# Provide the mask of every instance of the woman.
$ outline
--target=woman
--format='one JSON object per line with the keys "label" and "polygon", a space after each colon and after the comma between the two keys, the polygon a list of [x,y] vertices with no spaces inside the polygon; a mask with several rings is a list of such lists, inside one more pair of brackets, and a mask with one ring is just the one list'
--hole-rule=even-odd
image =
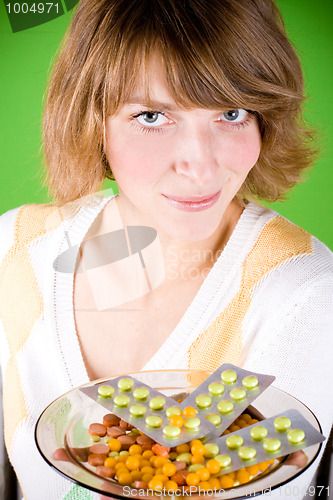
{"label": "woman", "polygon": [[[42,409],[59,395],[89,380],[142,369],[189,368],[213,370],[226,361],[277,377],[276,385],[308,405],[316,414],[328,436],[332,403],[325,399],[331,377],[321,375],[322,366],[330,367],[333,265],[332,253],[311,235],[253,200],[277,200],[299,180],[302,171],[311,164],[314,154],[310,144],[311,134],[302,122],[303,80],[299,60],[286,36],[279,13],[271,0],[157,1],[85,0],[80,4],[52,74],[44,116],[44,147],[48,183],[57,203],[49,206],[27,205],[3,215],[1,221],[1,262],[2,356],[6,445],[27,499],[62,498],[91,498],[93,494],[79,490],[42,463],[33,440],[33,428]],[[92,196],[107,176],[116,178],[119,196]],[[301,499],[319,462],[293,482]],[[270,495],[284,497],[283,488]]]}

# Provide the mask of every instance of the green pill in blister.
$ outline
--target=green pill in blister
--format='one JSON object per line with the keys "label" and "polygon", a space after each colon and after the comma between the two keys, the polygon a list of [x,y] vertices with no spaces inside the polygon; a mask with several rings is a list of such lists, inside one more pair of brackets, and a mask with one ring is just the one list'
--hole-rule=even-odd
{"label": "green pill in blister", "polygon": [[219,452],[219,448],[217,444],[215,443],[208,443],[204,445],[205,447],[204,457],[207,458],[214,458]]}
{"label": "green pill in blister", "polygon": [[223,454],[220,454],[215,456],[215,460],[216,460],[220,463],[221,467],[228,467],[231,463],[231,457],[227,455]]}
{"label": "green pill in blister", "polygon": [[260,441],[267,437],[268,432],[266,428],[262,426],[255,426],[250,430],[250,434],[253,440],[256,441]]}
{"label": "green pill in blister", "polygon": [[251,447],[245,446],[246,447],[241,447],[238,451],[238,453],[239,457],[243,460],[248,460],[253,459],[256,455],[256,451],[255,449]]}
{"label": "green pill in blister", "polygon": [[141,401],[142,401],[146,400],[149,395],[149,390],[146,388],[136,388],[133,392],[133,396],[136,400]]}
{"label": "green pill in blister", "polygon": [[274,426],[277,432],[286,432],[291,426],[291,420],[287,417],[279,417],[274,420]]}
{"label": "green pill in blister", "polygon": [[144,416],[147,410],[147,408],[143,405],[134,405],[130,407],[130,414],[135,417],[140,417]]}
{"label": "green pill in blister", "polygon": [[225,400],[224,401],[220,401],[217,405],[217,408],[220,413],[224,415],[225,414],[231,413],[233,410],[233,404],[231,401]]}
{"label": "green pill in blister", "polygon": [[235,388],[230,391],[230,396],[233,400],[237,402],[242,400],[246,398],[246,393],[245,389],[239,388]]}
{"label": "green pill in blister", "polygon": [[266,452],[272,453],[280,449],[281,445],[281,441],[279,439],[273,438],[264,439],[263,446]]}
{"label": "green pill in blister", "polygon": [[179,427],[168,425],[163,428],[163,434],[168,438],[174,438],[178,437],[181,431]]}
{"label": "green pill in blister", "polygon": [[155,428],[160,428],[163,422],[162,418],[158,416],[151,415],[146,418],[146,424],[150,427]]}
{"label": "green pill in blister", "polygon": [[232,450],[240,448],[243,444],[243,439],[241,436],[237,435],[231,435],[227,437],[226,442],[227,447]]}
{"label": "green pill in blister", "polygon": [[210,396],[206,395],[200,395],[198,396],[197,396],[195,401],[196,401],[197,406],[202,409],[208,408],[211,404],[212,400]]}
{"label": "green pill in blister", "polygon": [[237,379],[237,374],[235,371],[231,370],[226,370],[221,373],[221,377],[222,381],[228,384],[230,384],[234,383]]}
{"label": "green pill in blister", "polygon": [[253,389],[258,386],[258,378],[254,376],[247,376],[242,380],[242,384],[245,388],[249,390]]}
{"label": "green pill in blister", "polygon": [[303,430],[299,429],[292,429],[294,430],[290,430],[287,435],[288,441],[292,444],[298,444],[304,440],[305,438],[305,434]]}
{"label": "green pill in blister", "polygon": [[219,425],[221,421],[221,417],[217,414],[208,414],[205,418],[210,422],[216,426],[218,426]]}
{"label": "green pill in blister", "polygon": [[149,402],[149,407],[153,410],[162,410],[165,404],[165,399],[161,397],[153,397]]}
{"label": "green pill in blister", "polygon": [[190,417],[185,419],[185,427],[190,430],[196,430],[199,428],[200,424],[200,419],[196,417]]}
{"label": "green pill in blister", "polygon": [[181,415],[182,413],[181,408],[177,407],[168,407],[166,411],[166,415],[169,419],[172,415]]}
{"label": "green pill in blister", "polygon": [[215,397],[222,395],[224,391],[224,385],[221,383],[211,383],[210,385],[209,383],[208,389],[211,395]]}
{"label": "green pill in blister", "polygon": [[111,398],[115,391],[113,387],[108,385],[103,385],[98,388],[98,393],[101,397],[106,398]]}
{"label": "green pill in blister", "polygon": [[127,407],[130,402],[130,398],[127,396],[123,396],[119,395],[115,397],[114,400],[115,405],[119,407]]}
{"label": "green pill in blister", "polygon": [[134,382],[132,379],[128,378],[123,378],[118,381],[118,387],[122,392],[126,392],[131,390],[134,384]]}

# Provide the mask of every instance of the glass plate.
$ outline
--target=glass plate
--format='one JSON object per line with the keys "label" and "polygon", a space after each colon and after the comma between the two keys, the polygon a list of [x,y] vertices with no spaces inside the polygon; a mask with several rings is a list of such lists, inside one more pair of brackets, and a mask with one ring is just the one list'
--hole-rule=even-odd
{"label": "glass plate", "polygon": [[[39,417],[35,430],[35,438],[38,450],[49,465],[62,475],[79,485],[109,497],[122,498],[138,498],[138,489],[133,496],[129,491],[129,486],[126,490],[112,479],[103,478],[94,473],[93,469],[88,463],[83,461],[86,449],[93,444],[87,431],[90,424],[96,422],[101,422],[106,410],[92,400],[88,398],[76,388],[60,397],[48,406]],[[303,472],[314,460],[320,451],[321,443],[305,449],[299,465],[295,465],[291,455],[278,460],[265,471],[248,483],[209,496],[210,498],[233,499],[252,497],[267,490],[272,490],[288,482]],[[210,372],[191,370],[163,370],[132,373],[131,375],[148,385],[157,389],[169,397],[183,392],[187,393],[192,391],[205,379],[211,374]],[[313,413],[299,401],[290,395],[274,387],[270,386],[264,393],[255,400],[254,405],[249,407],[250,414],[260,419],[272,417],[276,414],[288,409],[296,409],[321,433],[320,425]],[[143,495],[140,489],[140,498],[145,499],[157,498],[153,495]],[[82,386],[83,387],[93,385],[108,379],[101,379]],[[199,500],[200,495],[192,494],[191,500]]]}

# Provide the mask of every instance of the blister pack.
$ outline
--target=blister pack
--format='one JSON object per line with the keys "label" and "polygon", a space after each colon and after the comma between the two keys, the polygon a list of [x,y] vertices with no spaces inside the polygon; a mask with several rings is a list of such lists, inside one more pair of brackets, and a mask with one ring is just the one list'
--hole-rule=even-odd
{"label": "blister pack", "polygon": [[[183,418],[181,405],[171,398],[130,376],[109,379],[107,382],[79,389],[85,394],[122,419],[146,434],[158,443],[168,447],[178,445],[210,433],[214,430],[215,426],[205,418]],[[173,424],[178,419],[183,419],[184,425],[178,426]]]}
{"label": "blister pack", "polygon": [[224,363],[181,403],[181,407],[194,407],[200,416],[200,418],[205,418],[215,425],[215,429],[207,435],[207,439],[212,439],[216,436],[220,436],[239,415],[275,380],[274,376],[267,375],[251,372],[228,363]]}
{"label": "blister pack", "polygon": [[237,367],[231,364],[223,364],[189,396],[181,404],[130,376],[114,378],[102,383],[79,389],[85,394],[114,414],[143,432],[161,445],[172,447],[199,438],[206,436],[210,439],[220,435],[240,413],[274,381],[275,377],[251,372]]}
{"label": "blister pack", "polygon": [[312,445],[320,443],[326,438],[319,432],[296,410],[287,410],[287,411],[216,439],[211,443],[215,445],[215,454],[214,458],[219,461],[221,468],[221,474],[227,474],[232,471],[284,456]]}

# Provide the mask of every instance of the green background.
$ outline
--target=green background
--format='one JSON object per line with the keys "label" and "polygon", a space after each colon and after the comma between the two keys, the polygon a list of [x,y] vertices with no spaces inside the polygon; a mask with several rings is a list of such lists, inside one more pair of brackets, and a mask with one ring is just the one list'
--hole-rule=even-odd
{"label": "green background", "polygon": [[[0,1],[0,147],[1,159],[0,182],[1,189],[0,206],[0,213],[26,203],[42,203],[48,201],[47,189],[42,186],[40,127],[40,120],[47,75],[56,51],[71,17],[69,13],[40,26],[16,33],[12,33],[4,4]],[[333,0],[278,0],[290,38],[293,42],[303,63],[306,81],[306,93],[309,99],[306,105],[306,118],[319,129],[321,156],[311,171],[307,174],[304,182],[295,187],[284,202],[271,204],[273,208],[323,241],[333,250],[333,231],[331,203],[333,180],[332,150],[333,146],[333,100],[332,96],[333,76],[332,54],[333,50]]]}

